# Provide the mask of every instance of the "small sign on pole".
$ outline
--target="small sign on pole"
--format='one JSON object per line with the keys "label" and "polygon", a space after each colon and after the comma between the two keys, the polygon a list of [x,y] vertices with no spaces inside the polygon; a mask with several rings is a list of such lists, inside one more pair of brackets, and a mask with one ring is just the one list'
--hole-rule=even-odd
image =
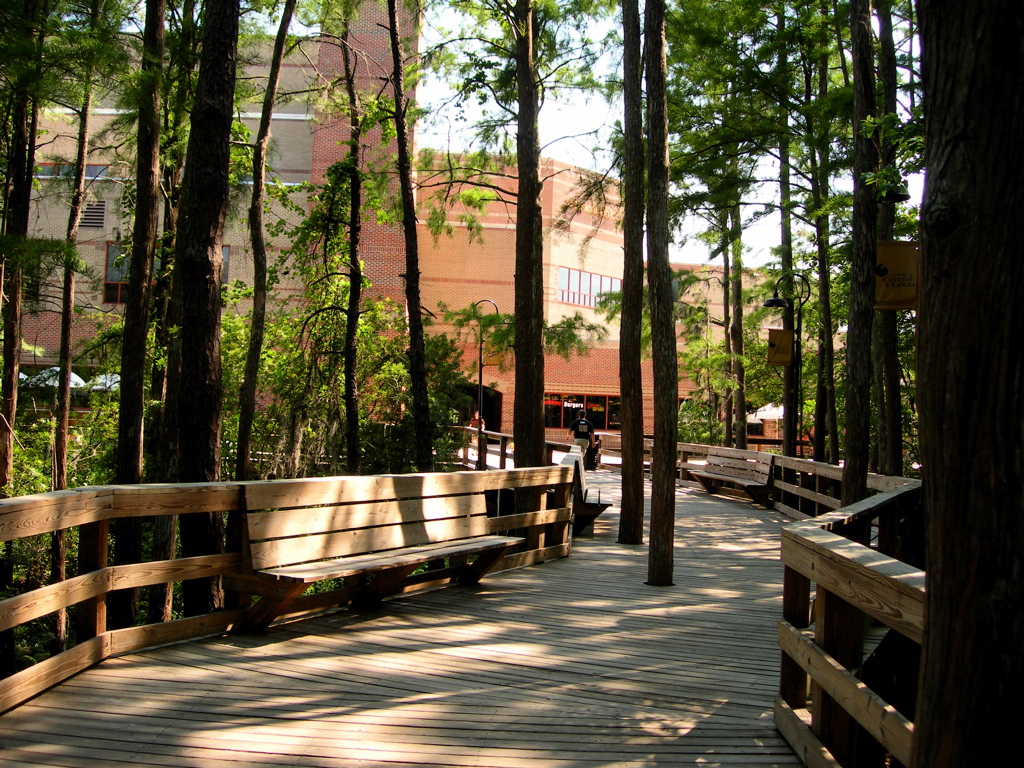
{"label": "small sign on pole", "polygon": [[917,305],[919,278],[919,244],[914,241],[897,242],[893,241],[885,241],[877,243],[877,254],[875,292],[875,309],[883,310],[915,309]]}
{"label": "small sign on pole", "polygon": [[788,366],[792,364],[794,334],[792,330],[776,329],[768,329],[768,347],[767,364],[771,366]]}

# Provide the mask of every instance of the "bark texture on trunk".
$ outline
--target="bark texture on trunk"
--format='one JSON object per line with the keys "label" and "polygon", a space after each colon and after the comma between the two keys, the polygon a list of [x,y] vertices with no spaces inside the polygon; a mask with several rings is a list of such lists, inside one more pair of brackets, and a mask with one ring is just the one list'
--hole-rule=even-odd
{"label": "bark texture on trunk", "polygon": [[651,462],[652,486],[648,585],[669,586],[673,584],[674,562],[673,558],[678,400],[678,370],[673,303],[672,275],[669,263],[668,194],[669,169],[666,83],[665,0],[648,0],[645,17],[646,53],[646,77],[648,100],[648,171],[649,199],[647,208],[648,266],[654,384],[654,444]]}
{"label": "bark texture on trunk", "polygon": [[361,106],[355,85],[355,58],[348,43],[348,28],[344,36],[343,65],[350,108],[349,123],[349,135],[351,158],[349,170],[349,292],[346,315],[343,357],[344,372],[343,397],[345,409],[345,433],[346,467],[349,474],[360,474],[362,456],[361,431],[358,402],[359,394],[357,374],[358,350],[358,329],[360,317],[363,275],[361,267],[360,252],[362,225],[361,209],[362,205],[362,180],[361,159],[362,129]]}
{"label": "bark texture on trunk", "polygon": [[625,149],[624,180],[624,268],[622,284],[622,306],[619,350],[621,411],[622,469],[622,495],[618,542],[624,544],[640,544],[643,540],[644,511],[643,472],[643,401],[641,371],[641,333],[644,271],[643,261],[644,197],[644,158],[641,29],[638,0],[626,0],[623,4],[624,58],[624,133]]}
{"label": "bark texture on trunk", "polygon": [[239,394],[239,419],[235,473],[235,480],[248,481],[250,474],[250,457],[253,422],[255,413],[260,361],[262,355],[266,321],[267,289],[267,251],[264,230],[264,218],[266,157],[271,135],[271,122],[276,99],[287,37],[296,0],[285,0],[272,54],[259,125],[253,148],[253,187],[248,215],[254,272],[253,281],[253,304],[250,322],[250,334],[242,383]]}
{"label": "bark texture on trunk", "polygon": [[[1016,0],[968,3],[945,0],[920,0],[924,84],[927,181],[922,212],[923,282],[919,337],[920,442],[924,469],[928,549],[927,623],[915,735],[917,768],[967,768],[1005,763],[1019,748],[1019,695],[1024,682],[1024,577],[1024,499],[1020,485],[1024,438],[1024,357],[1020,349],[1024,326],[1024,247],[1019,233],[1024,180],[1024,7]],[[965,296],[981,310],[965,314]]]}
{"label": "bark texture on trunk", "polygon": [[415,463],[419,472],[428,472],[433,470],[433,425],[431,421],[426,377],[425,344],[421,309],[419,256],[415,200],[413,188],[411,154],[411,140],[406,115],[408,103],[405,92],[404,61],[402,54],[398,0],[388,0],[388,7],[392,61],[392,80],[395,110],[394,115],[398,160],[398,170],[402,204],[402,223],[406,257],[405,292],[409,322],[409,358],[415,438]]}
{"label": "bark texture on trunk", "polygon": [[534,58],[536,13],[532,0],[516,0],[514,11],[517,68],[518,123],[517,146],[519,175],[516,230],[515,290],[515,401],[513,418],[514,460],[516,467],[542,466],[546,460],[543,408],[544,380],[543,323],[542,219],[538,117],[540,104],[538,80]]}
{"label": "bark texture on trunk", "polygon": [[845,459],[842,482],[842,504],[846,506],[866,497],[870,435],[872,358],[871,339],[874,314],[874,294],[877,230],[877,206],[874,187],[863,181],[864,174],[877,169],[877,152],[871,135],[866,132],[863,124],[866,119],[875,115],[875,73],[873,59],[870,0],[852,0],[851,10],[854,92],[854,188],[852,222],[852,250],[850,276],[850,298],[846,353],[846,384]]}
{"label": "bark texture on trunk", "polygon": [[[207,0],[203,44],[183,185],[175,263],[175,293],[181,313],[181,354],[178,422],[178,469],[180,482],[213,482],[219,480],[222,393],[220,347],[220,288],[223,230],[229,195],[229,161],[238,32],[239,4],[230,0]],[[181,517],[181,543],[183,557],[217,553],[223,549],[223,521],[219,515],[192,513]],[[221,606],[219,579],[186,581],[183,588],[186,615],[205,613]]]}
{"label": "bark texture on trunk", "polygon": [[[128,292],[124,310],[119,392],[119,409],[116,483],[135,484],[142,482],[147,366],[147,350],[151,278],[158,236],[161,198],[160,183],[160,151],[162,110],[161,81],[164,35],[165,0],[148,0],[143,39],[141,89],[138,115],[136,185],[136,207],[130,258]],[[114,543],[112,564],[119,565],[140,562],[142,558],[142,518],[130,517],[112,521],[111,527]],[[108,622],[111,629],[134,625],[139,608],[141,589],[136,588],[113,592],[108,599]]]}

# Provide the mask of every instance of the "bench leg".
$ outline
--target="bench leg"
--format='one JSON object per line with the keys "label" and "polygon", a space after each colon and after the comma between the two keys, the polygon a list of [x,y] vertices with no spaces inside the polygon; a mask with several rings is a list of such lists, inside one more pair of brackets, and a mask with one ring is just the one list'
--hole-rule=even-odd
{"label": "bench leg", "polygon": [[480,579],[492,570],[500,561],[515,545],[509,546],[484,552],[479,555],[472,564],[464,566],[458,576],[453,580],[460,584],[471,585],[478,583]]}
{"label": "bench leg", "polygon": [[698,481],[709,494],[715,494],[717,489],[717,482],[709,478],[702,477],[698,475],[695,475]]}
{"label": "bench leg", "polygon": [[377,605],[386,597],[396,591],[403,580],[421,566],[421,562],[377,572],[372,580],[361,589],[352,600],[352,607],[357,608],[370,608]]}
{"label": "bench leg", "polygon": [[285,612],[294,600],[305,591],[308,585],[304,583],[297,583],[278,594],[263,596],[247,610],[242,622],[242,628],[247,631],[260,633],[265,631],[273,620]]}

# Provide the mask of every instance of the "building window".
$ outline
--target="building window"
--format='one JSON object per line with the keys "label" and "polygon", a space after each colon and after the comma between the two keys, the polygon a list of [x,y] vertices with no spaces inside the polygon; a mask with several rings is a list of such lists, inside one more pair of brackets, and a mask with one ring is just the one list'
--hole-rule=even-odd
{"label": "building window", "polygon": [[[121,304],[127,301],[129,260],[120,243],[107,242],[107,251],[104,284],[104,295],[103,302],[111,304]],[[222,249],[222,284],[226,283],[229,264],[230,246],[224,245]],[[158,262],[155,266],[154,272],[158,272],[162,265]]]}
{"label": "building window", "polygon": [[128,268],[127,257],[120,243],[108,242],[106,249],[106,262],[104,280],[104,288],[103,303],[120,304],[126,302],[128,287]]}
{"label": "building window", "polygon": [[222,265],[221,284],[225,286],[228,282],[229,266],[230,246],[226,245],[222,245]]}
{"label": "building window", "polygon": [[[545,427],[553,429],[567,429],[576,418],[579,410],[586,411],[586,418],[592,422],[596,429],[622,428],[618,418],[620,398],[601,395],[585,395],[577,394],[567,395],[550,393],[544,395]],[[615,406],[614,420],[609,418],[611,406]]]}
{"label": "building window", "polygon": [[610,430],[621,430],[621,398],[617,396],[608,396],[608,411],[607,409],[608,419],[607,428]]}
{"label": "building window", "polygon": [[[74,179],[75,173],[75,165],[66,163],[45,163],[39,165],[36,175],[37,178],[53,178]],[[108,177],[109,165],[105,164],[87,164],[85,176],[86,180],[94,180]]]}
{"label": "building window", "polygon": [[106,201],[100,200],[86,204],[81,217],[80,224],[81,228],[103,228],[105,225],[105,205]]}
{"label": "building window", "polygon": [[564,267],[560,267],[558,278],[558,300],[565,303],[591,307],[595,307],[598,299],[602,294],[621,291],[621,279]]}
{"label": "building window", "polygon": [[562,413],[563,403],[561,395],[553,394],[546,394],[544,401],[545,427],[550,428],[558,428],[562,427]]}

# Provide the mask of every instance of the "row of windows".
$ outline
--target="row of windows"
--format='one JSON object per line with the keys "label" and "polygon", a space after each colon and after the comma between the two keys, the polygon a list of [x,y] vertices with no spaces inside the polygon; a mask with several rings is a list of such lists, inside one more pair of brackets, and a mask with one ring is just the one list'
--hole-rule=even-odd
{"label": "row of windows", "polygon": [[586,418],[593,423],[596,429],[602,429],[621,430],[621,400],[619,396],[550,394],[544,396],[545,427],[550,428],[567,428],[576,418],[580,409],[586,411]]}
{"label": "row of windows", "polygon": [[621,279],[560,266],[558,276],[558,300],[567,303],[590,307],[595,307],[599,296],[604,294],[621,291]]}
{"label": "row of windows", "polygon": [[[116,304],[125,303],[127,299],[128,285],[128,273],[129,259],[120,242],[108,242],[106,249],[106,261],[104,277],[103,303]],[[222,283],[227,283],[228,277],[230,246],[224,245],[222,249]]]}
{"label": "row of windows", "polygon": [[[73,179],[75,174],[75,165],[64,163],[45,163],[37,166],[36,178],[58,178]],[[103,164],[87,164],[85,178],[91,180],[107,178],[109,170],[109,165]]]}

